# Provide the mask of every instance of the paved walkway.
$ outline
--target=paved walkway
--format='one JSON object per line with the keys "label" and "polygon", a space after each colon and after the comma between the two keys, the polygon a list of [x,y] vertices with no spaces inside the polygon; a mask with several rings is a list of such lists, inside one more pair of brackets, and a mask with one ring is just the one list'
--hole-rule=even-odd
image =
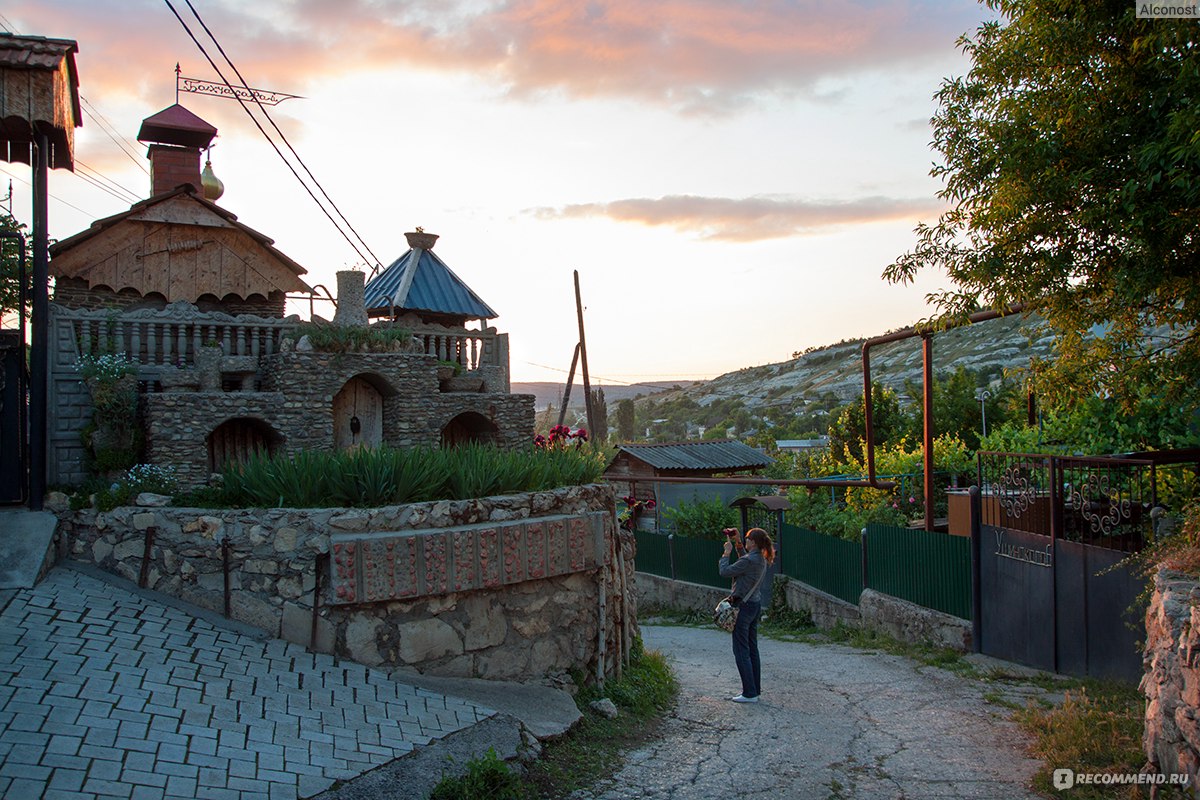
{"label": "paved walkway", "polygon": [[[781,800],[833,800],[893,798],[1037,798],[1026,787],[1039,762],[1026,756],[1024,739],[1004,709],[984,702],[982,695],[990,686],[899,657],[840,646],[761,640],[764,693],[759,705],[740,705],[728,700],[741,690],[727,635],[719,630],[642,625],[645,647],[665,653],[681,683],[680,701],[661,738],[633,753],[619,774],[573,796],[577,800]],[[1041,693],[1035,687],[1003,687],[1015,700]]]}
{"label": "paved walkway", "polygon": [[147,800],[154,798],[205,798],[211,800],[278,800],[308,797],[494,715],[491,709],[393,681],[387,674],[279,641],[232,631],[61,565],[34,589],[15,591],[0,617],[0,797]]}

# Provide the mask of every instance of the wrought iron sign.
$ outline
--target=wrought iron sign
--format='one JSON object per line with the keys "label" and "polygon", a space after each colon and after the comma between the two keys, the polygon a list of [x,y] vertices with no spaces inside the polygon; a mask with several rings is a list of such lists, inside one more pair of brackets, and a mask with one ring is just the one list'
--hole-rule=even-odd
{"label": "wrought iron sign", "polygon": [[1071,490],[1070,503],[1090,525],[1091,531],[1106,536],[1112,535],[1121,524],[1130,521],[1132,514],[1132,503],[1128,497],[1123,497],[1118,489],[1112,488],[1108,475],[1092,473],[1086,477],[1082,484]]}
{"label": "wrought iron sign", "polygon": [[1008,468],[1002,475],[997,487],[999,495],[999,504],[1009,517],[1018,518],[1034,504],[1037,492],[1021,465]]}
{"label": "wrought iron sign", "polygon": [[279,92],[229,84],[224,82],[216,82],[181,76],[179,64],[176,64],[176,102],[180,92],[244,100],[274,106],[288,99],[304,99],[300,96]]}

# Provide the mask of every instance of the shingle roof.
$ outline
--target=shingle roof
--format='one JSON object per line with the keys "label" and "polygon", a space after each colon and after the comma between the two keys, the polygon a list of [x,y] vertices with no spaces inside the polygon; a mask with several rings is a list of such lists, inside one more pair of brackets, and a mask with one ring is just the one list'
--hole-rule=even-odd
{"label": "shingle roof", "polygon": [[768,466],[774,462],[772,458],[741,442],[730,440],[657,444],[625,444],[619,446],[619,450],[626,452],[657,469],[668,470],[724,470]]}
{"label": "shingle roof", "polygon": [[[497,317],[497,313],[460,279],[437,255],[426,249],[410,249],[367,284],[364,291],[367,311],[390,311],[398,289],[402,288],[407,272],[411,269],[415,270],[408,288],[407,295],[396,304],[396,310],[423,311],[475,318],[489,319]],[[415,251],[420,253],[418,260],[413,258]]]}

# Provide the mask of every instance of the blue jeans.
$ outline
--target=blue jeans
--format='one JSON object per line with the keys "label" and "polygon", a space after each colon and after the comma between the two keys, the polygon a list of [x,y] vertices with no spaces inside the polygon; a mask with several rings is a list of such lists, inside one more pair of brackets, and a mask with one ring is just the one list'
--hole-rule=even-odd
{"label": "blue jeans", "polygon": [[735,661],[742,683],[742,695],[748,698],[760,696],[761,690],[761,670],[759,652],[757,642],[757,631],[761,608],[761,603],[744,601],[738,605],[738,614],[732,636],[732,644]]}

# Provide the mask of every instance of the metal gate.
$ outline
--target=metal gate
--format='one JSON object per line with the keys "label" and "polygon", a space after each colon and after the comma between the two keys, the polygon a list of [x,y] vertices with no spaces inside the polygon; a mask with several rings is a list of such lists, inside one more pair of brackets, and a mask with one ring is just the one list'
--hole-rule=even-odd
{"label": "metal gate", "polygon": [[18,330],[0,331],[0,504],[22,503],[26,500],[28,487],[26,434],[27,428],[27,377],[22,336]]}
{"label": "metal gate", "polygon": [[979,490],[973,490],[973,558],[976,590],[975,619],[978,648],[985,654],[1064,674],[1137,680],[1143,671],[1138,646],[1145,639],[1144,622],[1135,607],[1143,582],[1127,560],[1150,536],[1150,510],[1155,504],[1154,465],[1149,461],[1101,458],[1064,458],[1040,455],[980,453]]}

